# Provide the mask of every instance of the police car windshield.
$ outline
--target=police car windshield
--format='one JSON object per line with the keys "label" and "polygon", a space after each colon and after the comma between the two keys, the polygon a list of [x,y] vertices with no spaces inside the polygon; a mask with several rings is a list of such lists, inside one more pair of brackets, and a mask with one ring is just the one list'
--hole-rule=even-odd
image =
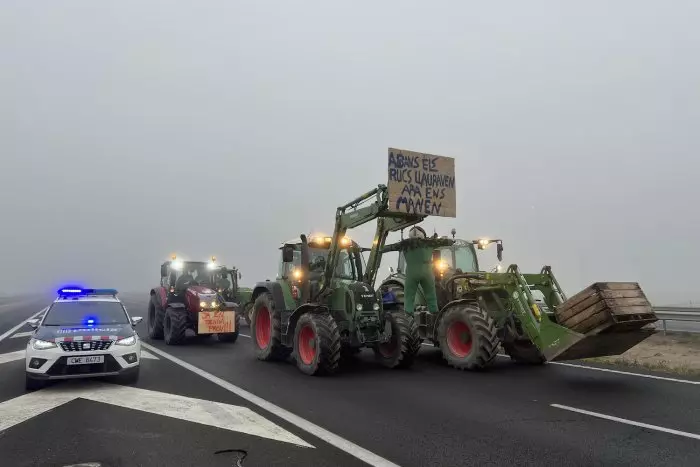
{"label": "police car windshield", "polygon": [[[121,304],[117,302],[99,301],[72,301],[68,302],[55,302],[48,311],[43,324],[47,326],[78,325],[92,324],[97,325],[112,324],[129,324],[128,318]],[[88,321],[93,319],[92,323]]]}

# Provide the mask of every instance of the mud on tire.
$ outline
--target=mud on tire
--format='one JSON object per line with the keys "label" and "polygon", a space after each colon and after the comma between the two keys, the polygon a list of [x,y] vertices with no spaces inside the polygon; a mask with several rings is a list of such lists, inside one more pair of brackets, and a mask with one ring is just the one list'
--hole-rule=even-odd
{"label": "mud on tire", "polygon": [[161,340],[164,336],[164,312],[155,302],[155,296],[152,295],[149,302],[147,320],[148,337],[154,340]]}
{"label": "mud on tire", "polygon": [[374,347],[375,358],[383,365],[389,368],[407,368],[412,365],[415,357],[420,348],[421,342],[418,332],[418,328],[413,316],[408,315],[402,309],[385,313],[385,320],[390,322],[392,335],[391,340],[384,344],[380,344]]}
{"label": "mud on tire", "polygon": [[281,321],[281,310],[276,310],[272,294],[265,292],[258,296],[254,303],[251,322],[251,335],[257,358],[264,361],[279,360],[284,360],[291,354],[292,348],[287,347],[282,344]]}
{"label": "mud on tire", "polygon": [[457,303],[444,312],[438,325],[438,340],[443,356],[449,365],[462,370],[477,370],[485,367],[492,362],[497,354],[500,341],[497,335],[497,331],[493,320],[475,303]]}
{"label": "mud on tire", "polygon": [[165,312],[164,322],[163,326],[164,330],[164,340],[167,345],[182,345],[185,341],[187,325],[187,318],[185,310],[178,310],[168,307]]}
{"label": "mud on tire", "polygon": [[329,375],[335,373],[338,369],[341,356],[341,340],[337,324],[329,312],[312,313],[308,312],[300,316],[295,327],[294,342],[294,356],[298,369],[308,375]]}

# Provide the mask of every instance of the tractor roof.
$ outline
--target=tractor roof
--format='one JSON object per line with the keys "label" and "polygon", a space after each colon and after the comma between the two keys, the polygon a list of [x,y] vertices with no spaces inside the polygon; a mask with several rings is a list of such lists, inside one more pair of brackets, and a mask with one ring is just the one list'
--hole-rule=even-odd
{"label": "tractor roof", "polygon": [[[331,236],[308,236],[308,241],[309,247],[322,248],[330,248]],[[300,245],[302,240],[298,237],[292,239],[282,243],[278,249],[282,249],[286,245]],[[353,245],[359,248],[359,245],[353,240],[348,237],[344,237],[351,243],[348,243],[341,244],[341,248],[344,248],[348,246]]]}

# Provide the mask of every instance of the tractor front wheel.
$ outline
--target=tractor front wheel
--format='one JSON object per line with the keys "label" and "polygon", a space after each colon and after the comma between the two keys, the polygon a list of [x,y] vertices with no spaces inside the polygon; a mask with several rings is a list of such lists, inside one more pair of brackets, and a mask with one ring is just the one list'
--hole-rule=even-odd
{"label": "tractor front wheel", "polygon": [[252,320],[252,315],[254,308],[254,304],[252,303],[247,303],[244,307],[243,312],[245,321],[250,328]]}
{"label": "tractor front wheel", "polygon": [[156,305],[154,296],[151,296],[148,308],[147,322],[148,336],[154,340],[161,340],[164,336],[164,311],[160,307]]}
{"label": "tractor front wheel", "polygon": [[235,313],[234,324],[234,332],[228,333],[218,333],[217,338],[219,342],[230,343],[235,343],[237,340],[239,335],[240,315],[237,313]]}
{"label": "tractor front wheel", "polygon": [[389,341],[378,345],[374,347],[375,358],[384,366],[390,368],[407,368],[412,365],[415,357],[420,348],[421,340],[418,332],[418,328],[413,317],[401,311],[386,312],[385,317],[385,323],[389,323],[391,330],[391,337]]}
{"label": "tractor front wheel", "polygon": [[438,340],[443,356],[449,365],[462,370],[478,370],[483,368],[493,361],[498,352],[499,340],[494,322],[489,315],[475,303],[457,303],[444,312],[438,326]]}
{"label": "tractor front wheel", "polygon": [[255,349],[257,358],[262,361],[281,360],[287,358],[290,354],[292,349],[282,344],[281,320],[281,311],[276,310],[274,300],[271,293],[267,292],[258,296],[255,301],[251,321],[251,331],[253,344]]}
{"label": "tractor front wheel", "polygon": [[187,325],[187,312],[184,310],[178,310],[168,307],[165,312],[164,321],[164,340],[167,345],[182,345],[185,341]]}
{"label": "tractor front wheel", "polygon": [[337,324],[331,315],[326,312],[316,313],[306,312],[298,320],[295,328],[294,343],[294,355],[298,369],[309,376],[334,374],[338,370],[341,354],[341,340]]}

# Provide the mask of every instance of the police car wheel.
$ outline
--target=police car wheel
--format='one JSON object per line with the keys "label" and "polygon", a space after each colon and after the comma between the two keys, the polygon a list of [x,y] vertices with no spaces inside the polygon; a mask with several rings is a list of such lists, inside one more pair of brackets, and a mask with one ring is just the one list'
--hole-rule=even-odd
{"label": "police car wheel", "polygon": [[25,389],[30,391],[37,390],[41,389],[45,387],[46,383],[45,381],[36,379],[31,377],[27,374],[25,376]]}

